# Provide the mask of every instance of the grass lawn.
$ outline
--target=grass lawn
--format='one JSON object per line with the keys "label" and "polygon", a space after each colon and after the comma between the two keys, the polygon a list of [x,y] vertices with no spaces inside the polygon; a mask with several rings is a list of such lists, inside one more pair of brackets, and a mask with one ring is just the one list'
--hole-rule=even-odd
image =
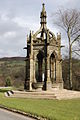
{"label": "grass lawn", "polygon": [[4,97],[4,92],[7,90],[4,90],[0,89],[0,104],[6,106],[10,108],[14,108],[22,111],[31,113],[39,116],[43,116],[49,119],[50,120],[80,120],[80,99],[66,100],[47,100],[33,99],[13,98],[8,98]]}

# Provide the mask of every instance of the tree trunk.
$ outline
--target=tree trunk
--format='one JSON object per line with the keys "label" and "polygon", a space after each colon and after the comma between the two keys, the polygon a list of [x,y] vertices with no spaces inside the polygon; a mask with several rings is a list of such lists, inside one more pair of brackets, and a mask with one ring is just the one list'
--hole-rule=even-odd
{"label": "tree trunk", "polygon": [[67,32],[69,43],[69,88],[72,89],[72,48],[70,36],[70,28],[68,28],[68,32]]}
{"label": "tree trunk", "polygon": [[72,88],[72,46],[70,44],[69,49],[69,86],[71,90]]}

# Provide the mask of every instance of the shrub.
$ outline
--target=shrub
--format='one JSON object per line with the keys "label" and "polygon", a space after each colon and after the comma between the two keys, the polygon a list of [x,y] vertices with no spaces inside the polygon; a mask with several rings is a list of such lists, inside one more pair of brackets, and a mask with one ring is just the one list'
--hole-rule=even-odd
{"label": "shrub", "polygon": [[9,75],[6,79],[6,83],[5,86],[8,87],[6,86],[11,86],[11,77]]}

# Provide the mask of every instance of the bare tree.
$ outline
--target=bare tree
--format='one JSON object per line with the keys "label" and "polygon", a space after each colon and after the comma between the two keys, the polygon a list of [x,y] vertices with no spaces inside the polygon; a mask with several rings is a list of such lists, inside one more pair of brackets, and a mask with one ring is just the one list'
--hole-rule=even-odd
{"label": "bare tree", "polygon": [[[79,51],[80,53],[80,11],[78,11],[74,9],[68,10],[70,9],[65,10],[61,10],[61,9],[57,12],[56,16],[56,20],[55,24],[60,27],[66,32],[68,40],[69,50],[69,80],[70,90],[72,87],[72,54],[73,52],[77,54],[78,55],[80,55]],[[79,45],[79,49],[78,47]]]}

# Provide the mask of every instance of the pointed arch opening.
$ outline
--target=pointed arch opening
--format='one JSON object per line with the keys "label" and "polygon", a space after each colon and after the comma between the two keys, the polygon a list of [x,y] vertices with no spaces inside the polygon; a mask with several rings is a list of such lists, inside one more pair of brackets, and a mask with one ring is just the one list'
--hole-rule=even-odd
{"label": "pointed arch opening", "polygon": [[50,57],[50,78],[52,83],[56,82],[56,54],[53,52]]}
{"label": "pointed arch opening", "polygon": [[38,51],[40,52],[37,54],[37,65],[36,78],[37,83],[38,82],[42,82],[43,80],[42,75],[43,77],[44,65],[43,67],[44,61],[44,53],[42,51]]}

